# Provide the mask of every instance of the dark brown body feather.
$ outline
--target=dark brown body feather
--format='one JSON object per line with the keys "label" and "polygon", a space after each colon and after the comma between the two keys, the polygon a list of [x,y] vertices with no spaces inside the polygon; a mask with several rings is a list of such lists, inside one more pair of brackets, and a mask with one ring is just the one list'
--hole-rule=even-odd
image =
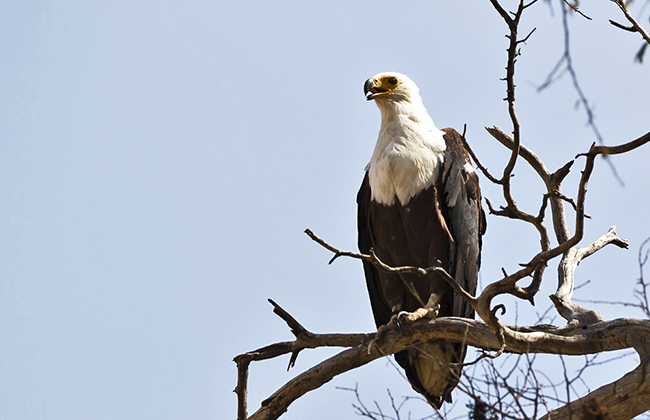
{"label": "dark brown body feather", "polygon": [[[357,197],[358,207],[359,248],[362,253],[368,253],[371,247],[383,262],[392,266],[412,265],[425,268],[436,265],[436,260],[470,293],[475,294],[480,259],[481,237],[485,229],[484,215],[481,209],[478,182],[475,172],[467,170],[468,156],[462,145],[460,136],[454,129],[444,129],[447,147],[445,158],[436,185],[420,192],[403,207],[398,200],[390,207],[371,200],[372,194],[367,173]],[[415,275],[380,272],[371,264],[364,262],[364,269],[376,326],[385,325],[396,311],[413,311],[424,306],[433,295],[440,304],[439,316],[456,316],[474,318],[474,311],[460,296],[456,296],[446,281],[437,272],[422,277]],[[396,354],[396,360],[404,370],[414,389],[426,396],[430,403],[439,408],[443,400],[451,401],[451,392],[456,385],[460,374],[460,368],[448,368],[447,385],[443,395],[432,395],[424,389],[413,362],[418,348]],[[435,345],[443,351],[451,351],[452,362],[463,362],[466,345],[437,341]]]}

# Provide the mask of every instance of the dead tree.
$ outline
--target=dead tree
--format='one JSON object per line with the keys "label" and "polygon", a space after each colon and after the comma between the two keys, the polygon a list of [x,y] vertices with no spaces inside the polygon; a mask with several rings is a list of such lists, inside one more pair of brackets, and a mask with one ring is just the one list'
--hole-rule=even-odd
{"label": "dead tree", "polygon": [[[388,332],[378,341],[374,333],[356,334],[313,334],[273,301],[274,312],[285,320],[295,337],[295,341],[278,343],[237,356],[238,382],[235,390],[239,399],[238,419],[276,419],[298,398],[342,373],[431,339],[442,339],[466,344],[484,350],[480,357],[493,359],[507,353],[520,354],[526,357],[538,353],[565,355],[586,355],[622,349],[632,349],[639,355],[640,365],[616,380],[558,408],[542,412],[544,419],[558,418],[567,419],[598,418],[629,419],[650,409],[650,321],[628,318],[608,321],[596,311],[571,302],[574,289],[574,272],[581,261],[607,245],[627,248],[627,242],[617,236],[614,227],[586,246],[577,246],[583,239],[587,186],[598,158],[631,152],[650,141],[650,132],[638,138],[615,146],[594,145],[556,170],[549,170],[533,151],[522,143],[515,103],[515,67],[522,45],[532,34],[534,29],[523,36],[519,34],[521,17],[537,0],[526,3],[522,0],[514,12],[506,11],[497,0],[489,0],[508,27],[507,63],[505,76],[508,112],[512,125],[510,134],[497,127],[487,128],[487,132],[509,151],[509,159],[500,176],[491,174],[472,151],[472,158],[486,179],[500,187],[505,204],[497,208],[487,201],[490,213],[532,225],[539,235],[540,251],[517,271],[488,284],[478,296],[472,296],[446,275],[447,281],[475,310],[481,320],[448,317],[421,321]],[[341,352],[293,378],[262,403],[257,411],[249,417],[247,407],[247,378],[250,363],[291,353],[290,366],[294,364],[301,350],[323,346],[344,347]],[[557,291],[550,297],[559,315],[568,321],[565,326],[550,326],[518,327],[505,325],[498,317],[506,310],[502,305],[492,305],[494,297],[506,294],[531,302],[537,296],[548,262],[555,258],[559,259]],[[542,181],[546,191],[536,214],[526,212],[517,205],[511,190],[511,180],[515,164],[529,164]],[[307,235],[335,254],[331,261],[343,256],[370,261],[382,270],[397,270],[421,273],[444,271],[439,267],[387,267],[374,254],[364,255],[337,249],[307,230]],[[645,42],[650,43],[647,33],[632,16],[623,0],[616,0],[630,26],[611,21],[617,27],[640,34]],[[562,182],[574,166],[581,166],[581,176],[573,200],[562,191]],[[484,414],[499,407],[486,407],[479,399],[473,410]],[[573,215],[576,227],[570,231],[567,221]],[[562,7],[570,7],[578,12],[576,5],[565,2]],[[551,246],[553,236],[558,245]],[[550,232],[546,223],[553,225]]]}

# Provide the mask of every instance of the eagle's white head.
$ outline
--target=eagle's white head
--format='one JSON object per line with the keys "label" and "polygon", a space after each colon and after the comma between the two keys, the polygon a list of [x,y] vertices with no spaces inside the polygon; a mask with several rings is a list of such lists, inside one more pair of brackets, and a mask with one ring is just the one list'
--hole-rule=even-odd
{"label": "eagle's white head", "polygon": [[442,131],[437,128],[423,105],[417,85],[405,75],[394,72],[385,72],[368,79],[364,85],[364,92],[367,100],[374,100],[381,112],[382,120],[377,143],[371,160],[367,167],[373,199],[385,205],[392,205],[397,197],[403,206],[421,191],[435,184],[446,147]]}
{"label": "eagle's white head", "polygon": [[364,85],[364,91],[367,100],[378,100],[377,103],[384,102],[398,102],[402,101],[411,102],[422,102],[417,85],[409,78],[405,75],[393,72],[380,73],[366,81]]}

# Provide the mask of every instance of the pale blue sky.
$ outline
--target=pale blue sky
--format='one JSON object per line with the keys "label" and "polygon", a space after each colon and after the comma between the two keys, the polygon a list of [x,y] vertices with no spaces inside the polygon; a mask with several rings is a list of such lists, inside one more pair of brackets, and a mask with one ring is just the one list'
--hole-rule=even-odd
{"label": "pale blue sky", "polygon": [[[363,332],[374,328],[360,263],[343,259],[328,267],[329,254],[302,234],[306,227],[343,249],[356,250],[356,193],[376,138],[380,113],[363,98],[363,81],[381,71],[393,70],[408,74],[420,87],[426,107],[439,127],[468,125],[467,137],[488,167],[497,173],[509,156],[482,129],[495,124],[510,132],[505,101],[505,26],[487,1],[329,2],[91,1],[25,0],[5,3],[0,19],[0,208],[0,419],[235,419],[235,355],[292,337],[265,299],[273,298],[313,332]],[[571,17],[573,62],[595,111],[599,129],[608,144],[624,143],[649,131],[650,66],[631,63],[641,38],[610,26],[607,19],[623,20],[614,3],[604,1],[581,5],[593,21]],[[523,21],[523,31],[539,28],[523,48],[517,67],[518,107],[524,141],[554,170],[595,141],[567,75],[542,94],[535,91],[563,53],[558,1],[552,9],[540,1]],[[578,282],[593,281],[579,292],[584,299],[631,300],[637,273],[636,257],[639,244],[649,236],[647,174],[648,148],[613,159],[626,187],[620,187],[600,160],[589,186],[586,244],[617,224],[620,236],[630,240],[630,251],[607,249],[582,263],[577,273]],[[382,360],[337,378],[290,407],[285,419],[354,418],[351,395],[334,387],[359,387],[369,400],[382,400],[389,386],[396,396],[411,395],[410,387]],[[533,255],[537,241],[532,228],[489,217],[484,252],[482,282],[498,279],[503,266],[510,272]],[[287,357],[251,365],[250,411],[291,377],[333,353],[319,350],[302,352],[294,372],[286,372]],[[522,208],[536,213],[542,186],[521,163],[517,168],[514,189]],[[535,310],[545,311],[554,281],[554,265],[549,270]],[[642,315],[630,309],[598,305],[607,318]],[[565,185],[564,194],[575,197],[576,180],[584,161],[579,159]],[[526,302],[518,303],[520,324],[532,323],[536,317]],[[484,194],[499,206],[499,191],[482,179]],[[427,406],[415,403],[414,414],[426,413]],[[505,321],[515,322],[512,309]]]}

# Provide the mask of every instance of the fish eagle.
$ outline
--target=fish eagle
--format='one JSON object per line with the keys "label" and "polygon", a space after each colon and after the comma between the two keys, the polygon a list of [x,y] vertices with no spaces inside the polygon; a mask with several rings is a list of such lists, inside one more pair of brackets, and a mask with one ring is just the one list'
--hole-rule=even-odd
{"label": "fish eagle", "polygon": [[[365,81],[364,90],[367,100],[374,100],[381,113],[381,123],[377,142],[357,197],[358,209],[359,250],[366,255],[372,248],[380,260],[391,266],[414,266],[426,268],[440,264],[468,293],[475,294],[480,263],[481,237],[485,230],[485,217],[481,207],[481,199],[477,175],[473,169],[459,133],[452,128],[438,129],[425,109],[416,84],[405,75],[390,72],[379,74]],[[364,270],[375,322],[378,328],[392,321],[397,324],[404,318],[412,320],[419,317],[450,316],[474,318],[474,311],[465,300],[454,292],[445,279],[436,272],[423,276],[379,271],[372,263],[364,262]],[[395,358],[415,390],[425,396],[434,407],[439,408],[443,401],[451,402],[451,392],[458,383],[466,350],[466,345],[438,340],[433,340],[395,354]]]}

